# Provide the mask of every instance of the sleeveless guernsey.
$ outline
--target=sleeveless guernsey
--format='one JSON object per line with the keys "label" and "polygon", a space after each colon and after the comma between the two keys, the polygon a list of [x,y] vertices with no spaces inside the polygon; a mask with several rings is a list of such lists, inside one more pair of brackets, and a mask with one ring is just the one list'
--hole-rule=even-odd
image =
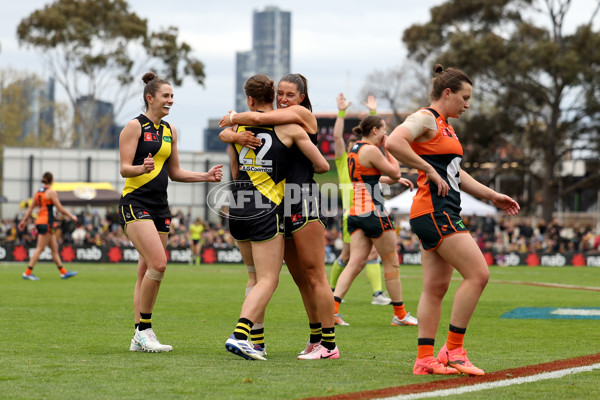
{"label": "sleeveless guernsey", "polygon": [[53,224],[54,220],[54,212],[53,210],[54,206],[52,202],[46,195],[47,188],[43,186],[35,193],[32,201],[35,203],[38,208],[38,215],[35,221],[35,225],[48,225],[49,229],[52,229]]}
{"label": "sleeveless guernsey", "polygon": [[378,186],[380,178],[382,174],[377,168],[372,167],[368,168],[363,166],[359,160],[359,153],[362,148],[370,143],[363,141],[358,141],[351,149],[348,155],[348,163],[349,175],[353,185],[354,194],[353,199],[353,203],[350,208],[349,215],[362,215],[376,210],[380,211],[384,209],[381,195],[376,195],[375,191]]}
{"label": "sleeveless guernsey", "polygon": [[276,135],[274,126],[243,126],[239,125],[237,131],[251,131],[262,141],[262,145],[254,150],[237,144],[233,146],[238,163],[238,170],[237,179],[232,186],[232,198],[233,202],[230,206],[229,212],[232,217],[253,218],[268,214],[277,209],[281,208],[285,191],[287,165],[289,157],[289,148],[284,145]]}
{"label": "sleeveless guernsey", "polygon": [[434,167],[436,171],[451,187],[446,197],[437,196],[438,186],[432,182],[425,183],[426,177],[425,173],[419,170],[417,179],[418,189],[414,197],[409,218],[415,218],[422,215],[443,210],[458,214],[461,212],[460,201],[460,164],[463,154],[463,149],[453,128],[437,111],[431,108],[422,108],[436,117],[437,133],[433,138],[426,142],[411,142],[411,147],[417,154]]}
{"label": "sleeveless guernsey", "polygon": [[169,124],[165,121],[161,120],[158,126],[141,113],[136,119],[141,123],[141,133],[132,165],[142,165],[145,158],[151,153],[155,163],[155,169],[149,173],[133,177],[126,178],[125,185],[122,192],[121,203],[129,203],[133,202],[140,203],[150,208],[156,209],[161,208],[168,207],[168,198],[167,193],[168,179],[168,161],[171,154],[172,138],[172,132]]}

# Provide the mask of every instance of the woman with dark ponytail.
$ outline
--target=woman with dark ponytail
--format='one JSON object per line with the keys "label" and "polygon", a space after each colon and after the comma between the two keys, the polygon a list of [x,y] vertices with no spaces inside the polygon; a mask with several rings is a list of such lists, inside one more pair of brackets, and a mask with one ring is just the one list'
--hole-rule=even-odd
{"label": "woman with dark ponytail", "polygon": [[[384,198],[381,192],[379,183],[383,173],[393,181],[398,181],[401,177],[398,163],[386,150],[383,154],[380,148],[386,144],[387,130],[385,121],[378,115],[369,115],[361,120],[358,126],[352,129],[359,139],[348,152],[348,168],[354,191],[353,203],[348,213],[347,228],[350,235],[350,259],[340,275],[334,293],[334,307],[337,316],[343,298],[346,294],[357,275],[363,270],[373,245],[381,257],[381,262],[384,268],[384,277],[386,288],[390,296],[393,307],[393,316],[391,324],[395,326],[417,326],[417,319],[410,315],[405,309],[402,296],[402,289],[399,274],[399,262],[396,250],[396,236],[393,223],[384,207]],[[337,324],[349,325],[338,316]]]}
{"label": "woman with dark ponytail", "polygon": [[[310,337],[305,347],[299,354],[299,359],[339,358],[339,351],[336,345],[332,295],[326,275],[325,264],[325,225],[322,219],[319,189],[313,178],[315,172],[312,163],[294,145],[289,158],[289,166],[286,178],[285,211],[285,262],[300,291],[309,321]],[[308,93],[308,86],[306,78],[300,74],[287,74],[280,79],[276,92],[276,110],[262,113],[256,112],[237,113],[232,110],[219,121],[221,127],[237,124],[252,125],[268,125],[299,124],[308,134],[313,144],[317,143],[318,128],[316,118],[312,113],[312,108]],[[225,129],[220,135],[221,140],[228,143],[234,142],[253,149],[261,145],[261,141],[246,132],[234,132],[230,129]]]}
{"label": "woman with dark ponytail", "polygon": [[[489,278],[489,269],[482,253],[461,218],[460,190],[489,201],[509,215],[518,214],[520,207],[516,201],[479,183],[460,167],[463,149],[453,128],[448,122],[448,118],[457,118],[468,109],[472,91],[472,81],[463,71],[453,68],[444,69],[439,63],[433,69],[435,76],[431,93],[431,105],[415,112],[393,131],[385,147],[402,163],[418,170],[418,190],[413,200],[410,215],[410,222],[412,229],[422,242],[421,258],[423,274],[423,288],[418,307],[419,328],[417,357],[413,370],[415,375],[436,374],[447,375],[461,373],[472,375],[484,375],[484,371],[474,366],[467,357],[463,342],[467,326]],[[447,341],[434,358],[434,344],[441,313],[442,301],[447,291],[455,268],[464,278],[455,293]]]}
{"label": "woman with dark ponytail", "polygon": [[67,271],[63,265],[58,251],[59,247],[54,231],[54,207],[64,215],[76,222],[77,217],[65,209],[62,205],[57,194],[51,187],[53,183],[53,175],[49,172],[45,172],[41,180],[42,185],[34,195],[30,205],[25,215],[19,224],[20,231],[25,228],[27,219],[31,216],[34,208],[38,206],[38,215],[35,222],[38,233],[37,240],[37,246],[29,262],[27,270],[22,275],[23,279],[28,280],[40,280],[33,273],[33,269],[44,249],[49,245],[52,255],[52,259],[55,263],[61,275],[62,280],[78,275],[76,271]]}
{"label": "woman with dark ponytail", "polygon": [[120,224],[139,253],[137,280],[134,291],[134,305],[135,331],[130,347],[130,351],[159,352],[172,351],[172,346],[160,344],[154,332],[151,317],[156,299],[166,268],[167,261],[165,252],[171,219],[167,195],[168,180],[183,182],[219,182],[222,176],[221,165],[213,167],[206,173],[184,170],[180,167],[177,148],[177,130],[162,118],[168,115],[173,104],[173,91],[171,85],[151,72],[147,72],[142,78],[145,85],[143,95],[145,112],[127,123],[119,137],[120,163],[120,174],[126,179],[119,205]]}

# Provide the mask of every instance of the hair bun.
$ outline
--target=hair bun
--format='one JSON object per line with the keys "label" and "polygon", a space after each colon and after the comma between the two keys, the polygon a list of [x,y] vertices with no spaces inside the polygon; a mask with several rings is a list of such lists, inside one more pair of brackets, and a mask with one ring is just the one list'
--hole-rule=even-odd
{"label": "hair bun", "polygon": [[353,128],[352,131],[354,133],[357,135],[361,136],[363,135],[363,131],[360,126],[357,126]]}
{"label": "hair bun", "polygon": [[143,75],[142,79],[145,84],[147,84],[151,81],[157,78],[157,76],[152,72],[148,72]]}
{"label": "hair bun", "polygon": [[434,73],[438,74],[443,72],[444,70],[442,65],[440,64],[435,64],[433,68]]}

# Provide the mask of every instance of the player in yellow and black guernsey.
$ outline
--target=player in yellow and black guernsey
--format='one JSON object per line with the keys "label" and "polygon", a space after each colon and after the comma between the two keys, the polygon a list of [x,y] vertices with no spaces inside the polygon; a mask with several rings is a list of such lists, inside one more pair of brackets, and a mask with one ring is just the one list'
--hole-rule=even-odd
{"label": "player in yellow and black guernsey", "polygon": [[150,155],[154,161],[155,168],[152,172],[132,177],[127,176],[120,203],[120,211],[121,217],[125,223],[138,219],[156,219],[157,230],[162,233],[168,233],[170,224],[170,214],[167,195],[168,175],[168,162],[171,154],[172,134],[170,125],[162,119],[157,127],[146,115],[140,114],[137,118],[141,126],[141,131],[133,161],[133,165],[143,165],[145,159]]}
{"label": "player in yellow and black guernsey", "polygon": [[[326,171],[330,168],[327,162],[302,128],[295,123],[274,126],[236,126],[236,131],[251,130],[260,142],[257,146],[243,146],[235,143],[231,152],[232,174],[235,181],[231,196],[229,221],[231,234],[236,240],[247,266],[253,265],[256,275],[256,284],[248,291],[235,329],[224,345],[227,350],[245,359],[264,360],[266,353],[263,346],[256,349],[249,337],[253,331],[253,341],[259,333],[252,330],[255,323],[262,324],[266,307],[276,288],[283,261],[284,249],[282,207],[285,188],[285,177],[291,146],[296,145],[310,159],[316,169]],[[247,104],[251,111],[266,112],[273,110],[274,90],[274,81],[268,77],[260,74],[249,78],[244,85]]]}
{"label": "player in yellow and black guernsey", "polygon": [[229,208],[230,218],[230,231],[235,240],[259,242],[272,239],[277,235],[283,233],[283,200],[285,188],[285,183],[290,149],[283,144],[278,137],[273,126],[264,126],[256,127],[238,126],[237,131],[249,131],[254,133],[257,138],[261,140],[262,144],[254,150],[237,144],[233,145],[234,159],[237,163],[236,171],[237,175],[232,186],[232,203]]}
{"label": "player in yellow and black guernsey", "polygon": [[206,173],[189,171],[180,168],[177,148],[177,133],[175,128],[167,123],[162,118],[168,115],[173,103],[173,90],[169,83],[152,73],[146,73],[142,78],[145,84],[144,93],[145,112],[127,123],[119,138],[120,164],[120,173],[126,179],[119,205],[119,214],[121,226],[139,253],[137,279],[134,291],[134,314],[136,330],[130,346],[130,351],[161,352],[172,351],[172,346],[160,344],[152,328],[152,311],[167,265],[166,247],[170,224],[170,215],[167,193],[168,180],[183,182],[219,182],[222,176],[221,165],[213,167]]}

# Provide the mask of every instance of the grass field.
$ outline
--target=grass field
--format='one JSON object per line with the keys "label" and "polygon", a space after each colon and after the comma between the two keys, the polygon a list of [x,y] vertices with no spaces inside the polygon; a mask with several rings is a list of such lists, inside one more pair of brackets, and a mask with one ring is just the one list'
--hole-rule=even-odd
{"label": "grass field", "polygon": [[[364,273],[358,277],[340,310],[351,326],[335,329],[342,358],[328,361],[300,361],[295,358],[308,338],[308,325],[298,292],[286,270],[282,273],[279,287],[267,310],[266,332],[268,362],[249,362],[226,352],[223,344],[235,326],[243,299],[246,274],[242,265],[169,265],[153,315],[153,325],[160,341],[174,346],[174,352],[158,354],[128,352],[133,331],[132,292],[135,279],[135,265],[81,264],[68,267],[80,271],[77,277],[62,281],[53,264],[42,263],[36,267],[37,282],[21,280],[23,265],[0,263],[0,398],[21,399],[114,399],[148,398],[165,399],[295,399],[385,388],[445,379],[437,376],[412,376],[412,368],[416,352],[417,328],[390,326],[392,311],[389,306],[370,305],[370,288]],[[600,307],[600,293],[595,291],[511,284],[506,282],[540,282],[600,287],[600,268],[491,267],[491,278],[469,327],[465,344],[472,362],[490,372],[600,352],[600,320],[547,320],[500,319],[501,315],[517,307]],[[461,399],[591,399],[600,398],[600,370],[560,378],[461,395]],[[407,309],[415,314],[421,286],[420,266],[401,266],[401,275]],[[449,321],[450,302],[446,301],[437,338],[436,352],[444,342]],[[451,298],[458,284],[455,280],[447,297]]]}

